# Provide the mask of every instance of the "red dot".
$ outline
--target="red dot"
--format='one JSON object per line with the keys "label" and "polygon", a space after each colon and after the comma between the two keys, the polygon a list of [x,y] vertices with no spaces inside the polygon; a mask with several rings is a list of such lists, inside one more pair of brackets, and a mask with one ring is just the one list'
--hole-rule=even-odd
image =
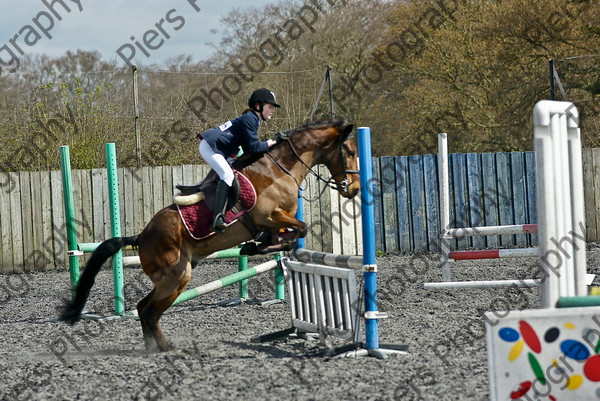
{"label": "red dot", "polygon": [[520,383],[518,389],[514,391],[510,394],[510,398],[514,400],[515,399],[517,399],[521,397],[527,393],[531,387],[532,383],[530,381],[527,381]]}
{"label": "red dot", "polygon": [[531,350],[537,353],[541,353],[541,345],[537,335],[532,327],[528,323],[524,321],[520,321],[519,326],[522,336],[524,340]]}
{"label": "red dot", "polygon": [[587,379],[593,382],[600,382],[600,355],[594,355],[585,362],[583,372]]}

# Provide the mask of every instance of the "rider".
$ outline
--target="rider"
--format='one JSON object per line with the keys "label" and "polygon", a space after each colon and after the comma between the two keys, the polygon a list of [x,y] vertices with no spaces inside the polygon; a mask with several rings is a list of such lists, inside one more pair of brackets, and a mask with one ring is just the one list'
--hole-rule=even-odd
{"label": "rider", "polygon": [[262,88],[254,91],[249,98],[248,103],[249,108],[243,111],[242,115],[221,125],[198,134],[200,139],[199,150],[201,155],[218,175],[220,179],[217,185],[214,209],[214,216],[211,229],[218,232],[223,232],[226,227],[224,214],[229,192],[234,180],[234,174],[228,160],[233,160],[241,145],[244,154],[263,153],[277,143],[273,138],[266,141],[260,141],[257,133],[260,123],[271,119],[275,112],[275,108],[281,107],[276,101],[275,94],[268,89]]}

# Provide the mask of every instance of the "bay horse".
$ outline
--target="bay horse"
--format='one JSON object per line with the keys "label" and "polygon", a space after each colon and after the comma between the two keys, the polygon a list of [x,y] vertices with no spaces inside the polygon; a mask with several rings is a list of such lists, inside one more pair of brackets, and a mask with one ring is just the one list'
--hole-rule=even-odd
{"label": "bay horse", "polygon": [[[227,227],[224,233],[212,235],[202,240],[193,239],[187,230],[175,205],[170,205],[157,212],[141,233],[135,236],[111,238],[101,243],[91,256],[81,275],[72,300],[66,301],[59,319],[71,324],[78,321],[97,274],[104,263],[124,246],[132,245],[137,247],[142,268],[155,287],[136,305],[147,351],[165,351],[170,348],[161,330],[159,319],[185,289],[192,277],[192,259],[200,260],[217,251],[230,248],[253,239],[253,234],[240,220]],[[256,204],[249,214],[257,228],[275,233],[281,230],[292,229],[296,239],[306,235],[308,229],[305,223],[295,218],[299,188],[305,177],[310,173],[316,174],[312,168],[319,163],[327,166],[333,180],[330,184],[346,198],[354,198],[360,189],[356,140],[350,136],[354,126],[343,120],[332,122],[323,122],[307,124],[285,133],[285,138],[240,171],[254,184],[257,197]],[[292,246],[283,244],[280,249],[290,250]]]}

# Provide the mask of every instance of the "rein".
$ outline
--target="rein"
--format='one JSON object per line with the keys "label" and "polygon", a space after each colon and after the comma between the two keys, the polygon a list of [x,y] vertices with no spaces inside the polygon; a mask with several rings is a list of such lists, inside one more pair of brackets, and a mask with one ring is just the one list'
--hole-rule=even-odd
{"label": "rein", "polygon": [[301,188],[301,185],[294,175],[284,166],[276,159],[272,156],[270,152],[266,152],[267,156],[285,173],[294,179],[298,187]]}

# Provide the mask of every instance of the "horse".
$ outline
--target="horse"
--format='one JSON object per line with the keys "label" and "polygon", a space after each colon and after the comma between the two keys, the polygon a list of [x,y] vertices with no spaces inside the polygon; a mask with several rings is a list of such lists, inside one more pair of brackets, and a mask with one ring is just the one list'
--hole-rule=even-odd
{"label": "horse", "polygon": [[[143,272],[150,278],[154,287],[137,305],[145,346],[149,352],[166,351],[171,349],[162,332],[159,319],[185,289],[192,277],[192,264],[217,251],[253,241],[253,232],[239,220],[227,227],[224,233],[216,233],[203,240],[193,239],[185,227],[176,205],[172,204],[157,212],[140,234],[129,237],[115,237],[102,242],[92,254],[81,275],[72,300],[65,300],[59,319],[72,325],[81,318],[81,314],[97,274],[104,263],[124,246],[131,245],[137,248]],[[285,133],[280,141],[265,153],[259,155],[240,171],[253,185],[256,192],[256,203],[249,216],[258,229],[276,233],[285,231],[294,233],[292,240],[269,251],[290,250],[297,238],[305,237],[307,231],[306,224],[294,217],[297,210],[297,200],[301,183],[309,173],[316,174],[312,167],[318,164],[326,165],[332,177],[328,183],[345,197],[350,199],[357,195],[360,188],[356,140],[350,135],[354,126],[342,120],[306,124]]]}

